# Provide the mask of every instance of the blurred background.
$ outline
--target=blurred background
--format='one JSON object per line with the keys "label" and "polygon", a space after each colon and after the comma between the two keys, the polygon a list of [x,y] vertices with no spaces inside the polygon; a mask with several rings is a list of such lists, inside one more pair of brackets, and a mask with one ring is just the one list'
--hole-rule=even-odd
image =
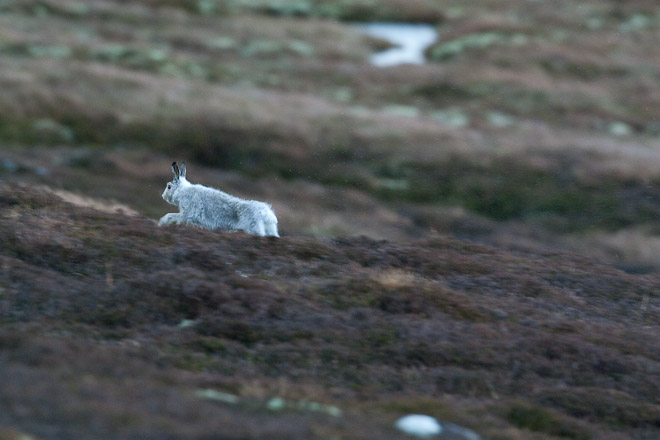
{"label": "blurred background", "polygon": [[403,242],[438,233],[519,250],[571,250],[637,273],[660,269],[660,121],[657,116],[660,102],[660,14],[655,1],[476,0],[468,2],[437,0],[86,0],[5,0],[0,3],[0,177],[2,181],[44,185],[81,204],[99,204],[156,219],[172,209],[160,197],[172,160],[187,161],[190,181],[214,186],[242,197],[270,201],[279,217],[281,234],[318,236],[361,235]]}

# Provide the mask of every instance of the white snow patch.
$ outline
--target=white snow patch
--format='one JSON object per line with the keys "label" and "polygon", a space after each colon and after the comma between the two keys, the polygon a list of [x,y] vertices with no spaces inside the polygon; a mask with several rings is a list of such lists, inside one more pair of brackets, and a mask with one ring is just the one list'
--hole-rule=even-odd
{"label": "white snow patch", "polygon": [[371,63],[376,66],[385,67],[403,64],[422,64],[426,62],[424,52],[437,38],[437,32],[433,26],[426,24],[384,23],[367,23],[357,25],[358,30],[375,37],[384,39],[395,45],[395,47],[373,54],[371,58]]}

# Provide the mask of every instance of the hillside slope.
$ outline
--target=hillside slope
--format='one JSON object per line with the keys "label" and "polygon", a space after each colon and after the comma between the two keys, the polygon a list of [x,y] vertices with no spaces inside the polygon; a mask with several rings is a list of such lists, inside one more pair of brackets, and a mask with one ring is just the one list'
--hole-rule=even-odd
{"label": "hillside slope", "polygon": [[[467,2],[441,0],[1,0],[0,5],[0,439],[402,439],[393,422],[406,413],[424,413],[477,432],[484,440],[660,439],[660,343],[658,339],[660,276],[660,87],[660,12],[652,0],[474,0]],[[273,205],[280,221],[280,241],[187,228],[157,228],[154,222],[171,208],[160,197],[173,160],[186,161],[190,180]],[[369,57],[388,43],[363,35],[355,22],[424,22],[438,33],[423,65],[371,66]],[[447,429],[440,440],[465,440],[459,429]]]}
{"label": "hillside slope", "polygon": [[[587,0],[581,1],[475,0],[462,6],[448,0],[347,0],[339,2],[302,0],[202,0],[186,2],[167,0],[7,0],[0,3],[0,178],[63,189],[87,197],[113,199],[153,219],[163,214],[164,205],[151,186],[162,187],[173,160],[188,161],[193,181],[222,187],[243,197],[268,199],[282,215],[282,228],[293,234],[323,237],[356,234],[396,241],[423,238],[433,231],[499,247],[574,251],[635,272],[659,270],[660,240],[656,223],[660,213],[660,127],[658,123],[660,54],[657,48],[660,20],[655,3],[648,0]],[[360,33],[355,21],[425,22],[437,31],[438,40],[428,51],[427,64],[379,68],[369,64],[369,57],[384,44]]]}
{"label": "hillside slope", "polygon": [[211,439],[400,439],[392,421],[408,412],[422,412],[474,430],[487,439],[656,439],[660,434],[660,295],[660,276],[627,274],[572,254],[507,252],[439,236],[408,244],[360,238],[319,239],[296,237],[269,239],[180,227],[159,228],[145,217],[106,213],[70,204],[43,189],[0,184],[0,374],[3,380],[0,407],[0,438],[17,439],[21,433],[40,439],[182,438]]}

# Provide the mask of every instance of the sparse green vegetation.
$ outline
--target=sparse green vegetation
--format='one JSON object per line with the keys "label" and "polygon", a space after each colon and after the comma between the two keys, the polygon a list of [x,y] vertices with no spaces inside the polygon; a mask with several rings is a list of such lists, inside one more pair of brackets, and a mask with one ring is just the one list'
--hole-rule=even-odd
{"label": "sparse green vegetation", "polygon": [[592,434],[586,429],[577,423],[544,408],[528,406],[521,404],[512,404],[506,415],[507,419],[517,426],[531,431],[547,433],[555,437],[579,440],[587,440],[592,438]]}

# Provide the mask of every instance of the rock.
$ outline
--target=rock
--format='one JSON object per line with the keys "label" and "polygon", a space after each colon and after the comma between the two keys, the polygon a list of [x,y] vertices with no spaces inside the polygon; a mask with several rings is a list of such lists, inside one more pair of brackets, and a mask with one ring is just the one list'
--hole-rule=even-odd
{"label": "rock", "polygon": [[505,319],[509,317],[509,313],[501,309],[492,309],[491,312],[493,316],[499,319]]}
{"label": "rock", "polygon": [[428,438],[440,434],[442,431],[442,427],[436,419],[430,416],[416,414],[412,414],[399,418],[395,425],[397,428],[407,434],[422,438]]}
{"label": "rock", "polygon": [[480,436],[471,430],[451,423],[440,423],[434,418],[428,415],[412,414],[399,418],[395,425],[398,429],[409,435],[421,438],[429,438],[437,436],[438,439],[449,440],[481,440]]}
{"label": "rock", "polygon": [[177,327],[182,328],[187,328],[193,326],[196,322],[195,320],[187,319],[183,319],[182,322],[181,320],[177,326]]}
{"label": "rock", "polygon": [[76,139],[72,129],[53,120],[45,118],[34,121],[32,128],[35,134],[39,136],[40,140],[55,143],[63,142],[64,143],[71,143]]}
{"label": "rock", "polygon": [[387,114],[400,117],[413,118],[418,117],[421,113],[417,107],[405,105],[396,105],[392,104],[384,107],[383,112]]}
{"label": "rock", "polygon": [[633,128],[628,124],[624,122],[618,121],[610,124],[609,129],[610,134],[617,136],[630,136],[633,132]]}
{"label": "rock", "polygon": [[59,45],[44,45],[37,44],[28,46],[27,50],[28,54],[34,57],[58,58],[62,59],[71,57],[73,53],[72,49],[67,46]]}
{"label": "rock", "polygon": [[293,40],[287,44],[287,47],[290,51],[302,56],[312,56],[316,53],[314,47],[307,43],[303,41],[297,40]]}
{"label": "rock", "polygon": [[1,165],[2,169],[8,172],[15,172],[19,171],[20,167],[18,163],[15,161],[11,159],[5,158],[0,163],[0,167]]}
{"label": "rock", "polygon": [[263,55],[270,55],[282,52],[284,49],[283,45],[275,41],[263,39],[259,39],[251,41],[241,48],[240,53],[244,56],[249,57]]}
{"label": "rock", "polygon": [[490,125],[497,128],[506,128],[511,126],[515,124],[515,120],[512,116],[499,112],[495,111],[491,111],[486,114],[486,118]]}
{"label": "rock", "polygon": [[464,127],[470,124],[470,119],[469,115],[460,109],[456,108],[451,108],[447,109],[434,111],[431,115],[431,118],[445,125],[452,127]]}
{"label": "rock", "polygon": [[277,397],[273,397],[268,401],[266,405],[267,409],[271,410],[272,411],[278,411],[283,410],[286,406],[286,402],[284,399]]}
{"label": "rock", "polygon": [[340,417],[342,414],[342,410],[337,407],[316,402],[303,400],[295,401],[288,401],[279,397],[272,397],[266,404],[266,408],[272,411],[278,411],[287,409],[323,413],[335,417]]}
{"label": "rock", "polygon": [[211,39],[208,43],[208,46],[213,49],[220,50],[226,50],[233,49],[237,47],[237,43],[235,39],[231,37],[227,36],[222,36]]}
{"label": "rock", "polygon": [[200,398],[211,400],[224,403],[235,404],[239,402],[239,397],[233,394],[218,391],[210,389],[203,389],[195,391],[195,395]]}

